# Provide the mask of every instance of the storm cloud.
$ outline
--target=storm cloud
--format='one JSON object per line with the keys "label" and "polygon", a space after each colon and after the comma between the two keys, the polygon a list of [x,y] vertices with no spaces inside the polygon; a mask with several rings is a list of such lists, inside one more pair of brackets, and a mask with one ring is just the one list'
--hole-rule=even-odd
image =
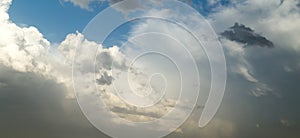
{"label": "storm cloud", "polygon": [[0,137],[8,137],[15,138],[28,137],[35,138],[40,137],[47,138],[51,138],[55,137],[60,138],[68,138],[66,137],[78,138],[87,137],[92,138],[107,137],[91,125],[81,112],[76,100],[64,98],[64,93],[68,90],[62,85],[58,85],[55,81],[46,79],[33,73],[24,73],[12,70],[9,68],[0,65],[0,82],[7,85],[0,87],[0,107],[1,111],[0,116],[0,127],[1,131]]}
{"label": "storm cloud", "polygon": [[230,27],[229,29],[224,31],[221,35],[222,36],[227,39],[232,41],[236,41],[236,42],[244,44],[246,47],[249,46],[255,46],[266,47],[270,47],[268,48],[274,47],[274,45],[271,41],[264,37],[259,34],[255,33],[251,28],[245,26],[245,25],[237,23],[235,23],[234,26]]}

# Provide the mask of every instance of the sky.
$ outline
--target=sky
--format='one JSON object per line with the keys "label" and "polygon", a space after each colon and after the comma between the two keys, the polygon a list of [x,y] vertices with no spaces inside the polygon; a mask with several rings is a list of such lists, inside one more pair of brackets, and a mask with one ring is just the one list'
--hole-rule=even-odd
{"label": "sky", "polygon": [[[254,0],[181,0],[187,5],[177,5],[170,0],[163,1],[149,0],[148,5],[138,0],[133,0],[124,4],[113,6],[105,13],[104,9],[120,1],[118,0],[50,0],[46,1],[32,0],[0,0],[0,137],[30,137],[34,138],[43,137],[85,137],[89,138],[117,136],[130,137],[135,136],[164,137],[218,138],[222,137],[235,138],[269,137],[280,138],[284,137],[295,138],[300,137],[299,81],[300,76],[300,0],[274,0],[270,1]],[[219,91],[226,85],[221,104],[215,114],[208,124],[202,128],[198,127],[199,119],[208,107],[207,100],[214,89],[213,81],[221,82],[226,75],[226,84],[218,85]],[[103,42],[101,37],[120,21],[126,21],[138,16],[147,16],[175,20],[186,26],[182,27],[172,21],[155,18],[148,18],[129,21],[115,28]],[[155,121],[172,112],[174,107],[176,115],[161,122]],[[153,99],[159,99],[161,92],[165,93],[157,104]],[[215,44],[224,54],[216,53],[219,49],[214,49]],[[136,98],[131,91],[144,98]],[[149,125],[135,122],[150,122]],[[195,37],[199,38],[203,43],[199,43]],[[143,107],[149,104],[155,104],[150,107]],[[222,90],[217,92],[223,96]],[[179,122],[187,116],[187,120]],[[192,7],[185,10],[185,6]],[[106,114],[110,110],[113,114]],[[226,63],[222,60],[224,55]]]}
{"label": "sky", "polygon": [[52,42],[58,43],[64,40],[66,35],[70,33],[78,31],[82,31],[84,27],[103,7],[107,6],[107,4],[100,5],[92,11],[83,10],[74,6],[68,2],[63,2],[58,0],[50,1],[40,1],[36,0],[24,1],[16,0],[18,1],[14,1],[9,11],[12,21],[21,26],[34,26],[38,28],[45,36],[48,39]]}

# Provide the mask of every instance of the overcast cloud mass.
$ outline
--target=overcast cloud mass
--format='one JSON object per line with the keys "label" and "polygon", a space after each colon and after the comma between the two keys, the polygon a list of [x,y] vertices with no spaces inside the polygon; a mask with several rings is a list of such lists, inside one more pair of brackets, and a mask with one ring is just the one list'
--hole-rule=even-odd
{"label": "overcast cloud mass", "polygon": [[[206,0],[205,5],[210,6],[212,10],[205,17],[219,36],[226,58],[228,75],[225,96],[218,112],[212,121],[204,128],[198,128],[198,121],[204,104],[207,97],[210,84],[210,71],[208,59],[201,47],[195,47],[196,43],[186,32],[164,22],[149,20],[145,20],[136,24],[131,28],[128,39],[134,38],[135,34],[140,34],[151,31],[159,30],[176,38],[189,46],[196,61],[201,78],[201,92],[204,96],[200,97],[192,116],[179,128],[175,132],[165,137],[218,138],[222,137],[237,138],[251,138],[255,137],[262,138],[270,137],[279,138],[285,137],[296,138],[300,137],[300,111],[299,107],[300,73],[300,9],[298,0],[274,0],[270,1],[256,0],[232,0],[224,4],[223,0]],[[96,51],[87,51],[90,49],[80,49],[92,55],[80,55],[76,68],[81,73],[77,77],[87,81],[94,76],[98,91],[94,93],[104,101],[109,109],[120,117],[128,120],[141,122],[158,119],[172,109],[176,103],[176,95],[171,94],[177,91],[178,78],[174,77],[172,83],[174,87],[167,89],[172,93],[156,105],[150,108],[137,108],[122,101],[114,91],[112,83],[115,79],[111,67],[111,62],[115,63],[116,70],[120,72],[129,68],[129,64],[120,46],[107,47],[92,41],[87,40],[84,35],[79,32],[75,32],[67,35],[64,41],[58,43],[51,43],[35,26],[19,26],[11,20],[8,12],[13,0],[0,0],[0,7],[0,137],[11,137],[16,138],[29,137],[33,138],[72,137],[85,137],[89,138],[98,137],[108,137],[93,127],[81,112],[75,97],[72,80],[72,66],[76,46],[87,47],[97,47],[96,70],[93,64],[84,61],[96,59],[92,54]],[[133,88],[139,90],[141,95],[148,91],[144,78],[148,75],[133,67],[131,74],[133,78]],[[105,0],[64,0],[60,2],[70,2],[74,5],[85,10],[92,11],[94,6],[108,1]],[[125,16],[133,10],[139,9],[138,0],[134,0],[128,7],[116,7],[116,10],[123,12]],[[162,9],[154,9],[147,15],[158,14],[165,16],[180,16],[184,18],[192,18],[192,16],[175,15]],[[183,1],[195,7],[202,7],[201,2]],[[180,111],[184,112],[185,106],[189,106],[190,102],[180,103]],[[119,122],[111,118],[110,123],[117,126]],[[164,44],[173,45],[173,41],[160,41]],[[111,5],[121,0],[110,0]],[[153,40],[144,40],[145,46]],[[155,84],[158,92],[161,86]],[[153,0],[154,4],[159,4],[157,0]],[[180,112],[175,120],[181,116]],[[174,53],[182,51],[173,50]]]}

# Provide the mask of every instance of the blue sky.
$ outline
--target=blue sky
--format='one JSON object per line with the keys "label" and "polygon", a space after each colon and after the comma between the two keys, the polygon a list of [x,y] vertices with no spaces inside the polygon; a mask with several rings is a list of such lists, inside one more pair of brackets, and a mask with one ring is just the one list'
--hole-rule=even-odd
{"label": "blue sky", "polygon": [[9,12],[11,20],[21,26],[24,25],[34,26],[40,30],[40,32],[44,34],[46,38],[52,42],[58,43],[65,39],[66,35],[70,33],[73,33],[77,31],[82,31],[87,23],[101,10],[108,4],[106,3],[100,5],[92,11],[88,11],[72,5],[71,3],[61,2],[58,0],[48,0],[44,1],[38,0],[14,0]]}
{"label": "blue sky", "polygon": [[[76,6],[69,2],[63,2],[60,0],[48,0],[44,1],[38,0],[14,0],[9,10],[10,18],[11,20],[20,26],[34,26],[40,30],[48,40],[55,43],[59,43],[64,40],[67,34],[73,33],[77,31],[81,32],[91,19],[95,16],[102,10],[109,6],[109,2],[103,2],[102,4],[92,5],[93,10],[89,11],[85,9],[81,9],[80,7]],[[218,5],[209,5],[206,0],[192,0],[191,6],[197,10],[205,16],[209,14]],[[224,0],[220,2],[223,5],[227,5],[229,4],[228,0]],[[124,29],[118,28],[124,31],[128,30],[128,28],[124,27],[122,28]]]}

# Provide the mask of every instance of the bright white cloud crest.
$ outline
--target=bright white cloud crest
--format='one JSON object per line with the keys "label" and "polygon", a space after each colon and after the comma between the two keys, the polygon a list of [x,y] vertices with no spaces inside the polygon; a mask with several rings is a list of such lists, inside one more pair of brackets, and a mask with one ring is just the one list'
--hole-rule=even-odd
{"label": "bright white cloud crest", "polygon": [[[203,118],[200,119],[200,126],[204,126],[211,120],[220,104],[223,95],[226,75],[225,70],[225,61],[222,49],[219,44],[214,33],[202,17],[190,7],[179,2],[170,0],[158,3],[140,1],[138,6],[143,5],[143,10],[132,11],[124,17],[123,13],[115,9],[128,5],[128,1],[121,2],[101,12],[88,24],[83,33],[87,39],[100,43],[104,42],[107,36],[119,26],[129,21],[142,20],[130,34],[128,41],[119,47],[115,47],[117,50],[116,57],[110,58],[112,54],[103,54],[103,47],[92,47],[78,46],[76,50],[75,60],[73,69],[74,85],[77,95],[78,101],[84,113],[93,125],[108,135],[116,137],[161,137],[166,135],[177,129],[191,113],[197,101],[200,86],[198,68],[194,58],[200,59],[205,56],[198,53],[207,53],[212,66],[213,77],[212,81],[211,94],[204,110]],[[94,63],[96,66],[96,71],[100,71],[100,76],[94,76],[99,79],[95,82],[91,71],[86,71],[86,67],[91,67]],[[118,117],[125,113],[130,114],[125,119],[132,115],[137,114],[142,116],[134,118],[142,122],[132,122],[132,119],[126,120]],[[105,85],[98,88],[100,94],[105,95],[104,102],[99,101],[94,84],[98,82]],[[111,101],[122,101],[124,106],[119,107],[113,106],[107,110],[107,102],[111,104]],[[110,123],[107,118],[114,119],[117,123],[112,130]],[[165,105],[171,105],[163,110],[156,110]],[[108,15],[111,17],[104,21],[102,20]],[[115,61],[119,57],[123,57],[123,60]],[[124,130],[131,133],[118,133]],[[91,51],[99,51],[91,55]],[[110,66],[102,66],[106,62]],[[161,8],[165,10],[155,10],[157,5],[157,9]],[[186,17],[181,14],[186,14],[191,16]],[[205,52],[202,51],[203,44]],[[154,110],[147,110],[148,107]],[[98,63],[98,61],[108,61]],[[174,107],[171,111],[169,107]],[[110,101],[106,100],[111,97]],[[118,113],[117,117],[114,113]]]}

